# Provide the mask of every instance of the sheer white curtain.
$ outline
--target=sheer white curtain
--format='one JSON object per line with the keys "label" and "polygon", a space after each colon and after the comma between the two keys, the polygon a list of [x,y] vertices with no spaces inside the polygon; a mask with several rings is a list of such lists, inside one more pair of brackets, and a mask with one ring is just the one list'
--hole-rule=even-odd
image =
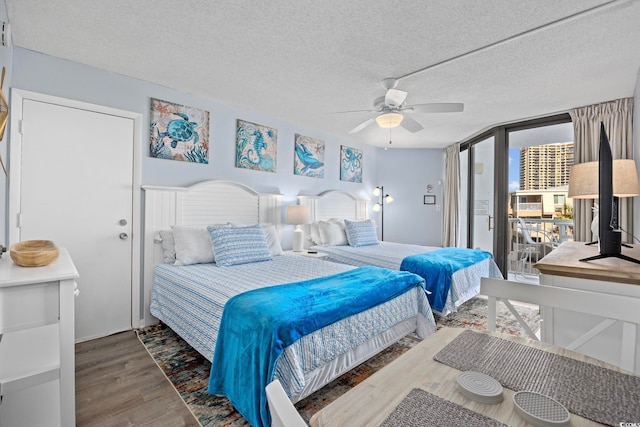
{"label": "sheer white curtain", "polygon": [[459,144],[454,144],[446,147],[445,168],[444,205],[444,218],[442,246],[446,247],[453,246],[457,246],[459,227],[458,223],[459,213],[459,198],[460,176],[460,161],[459,156],[460,152],[460,148]]}
{"label": "sheer white curtain", "polygon": [[[633,98],[625,98],[617,100],[593,105],[569,111],[574,127],[574,163],[580,163],[598,160],[598,153],[600,133],[600,122],[604,124],[610,143],[614,159],[633,159],[632,117],[633,113]],[[574,199],[574,240],[579,241],[592,241],[592,235],[590,227],[593,217],[592,208],[595,200],[583,199]],[[630,199],[621,198],[619,206],[620,210],[619,224],[622,229],[632,234],[632,225],[633,213]],[[631,242],[631,236],[623,234],[623,241]]]}

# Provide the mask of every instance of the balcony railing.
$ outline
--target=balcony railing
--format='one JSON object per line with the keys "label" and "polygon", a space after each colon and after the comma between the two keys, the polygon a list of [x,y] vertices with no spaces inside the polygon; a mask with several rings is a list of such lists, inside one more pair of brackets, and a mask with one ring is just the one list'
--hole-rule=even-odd
{"label": "balcony railing", "polygon": [[540,273],[533,266],[536,262],[554,249],[561,243],[565,241],[573,240],[573,220],[545,219],[517,218],[509,218],[510,239],[509,252],[509,274],[536,276]]}

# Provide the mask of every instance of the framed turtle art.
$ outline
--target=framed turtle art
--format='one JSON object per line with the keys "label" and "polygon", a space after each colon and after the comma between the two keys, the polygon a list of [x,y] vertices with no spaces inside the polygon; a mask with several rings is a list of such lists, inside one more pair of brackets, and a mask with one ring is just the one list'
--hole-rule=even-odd
{"label": "framed turtle art", "polygon": [[209,112],[207,111],[162,100],[151,98],[150,119],[150,157],[165,159],[207,164],[209,160]]}

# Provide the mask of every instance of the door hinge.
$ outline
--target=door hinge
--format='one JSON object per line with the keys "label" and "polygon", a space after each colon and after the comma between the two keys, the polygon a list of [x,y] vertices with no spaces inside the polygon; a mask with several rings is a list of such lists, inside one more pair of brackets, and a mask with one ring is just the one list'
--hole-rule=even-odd
{"label": "door hinge", "polygon": [[19,228],[23,227],[22,226],[22,215],[21,213],[17,213],[16,216],[16,226]]}
{"label": "door hinge", "polygon": [[18,132],[22,135],[24,131],[24,128],[23,121],[21,118],[18,122]]}

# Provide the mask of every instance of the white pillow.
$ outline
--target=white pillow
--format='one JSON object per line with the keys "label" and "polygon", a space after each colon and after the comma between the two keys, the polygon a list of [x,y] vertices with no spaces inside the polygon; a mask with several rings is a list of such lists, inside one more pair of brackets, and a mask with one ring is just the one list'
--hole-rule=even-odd
{"label": "white pillow", "polygon": [[323,245],[320,233],[320,227],[319,222],[315,222],[311,224],[310,225],[310,236],[308,236],[308,237],[314,245]]}
{"label": "white pillow", "polygon": [[323,246],[324,245],[347,245],[348,243],[347,236],[345,230],[345,224],[337,220],[331,220],[327,221],[319,221],[319,230]]}
{"label": "white pillow", "polygon": [[174,236],[172,230],[163,230],[159,232],[161,240],[162,238],[163,257],[164,263],[174,264],[176,260],[176,256]]}
{"label": "white pillow", "polygon": [[271,224],[261,224],[265,235],[265,237],[269,251],[272,256],[279,255],[283,255],[283,251],[278,236],[275,226]]}
{"label": "white pillow", "polygon": [[211,263],[215,261],[211,240],[207,228],[203,227],[177,226],[172,226],[175,244],[176,260],[174,265],[187,265],[203,263]]}

